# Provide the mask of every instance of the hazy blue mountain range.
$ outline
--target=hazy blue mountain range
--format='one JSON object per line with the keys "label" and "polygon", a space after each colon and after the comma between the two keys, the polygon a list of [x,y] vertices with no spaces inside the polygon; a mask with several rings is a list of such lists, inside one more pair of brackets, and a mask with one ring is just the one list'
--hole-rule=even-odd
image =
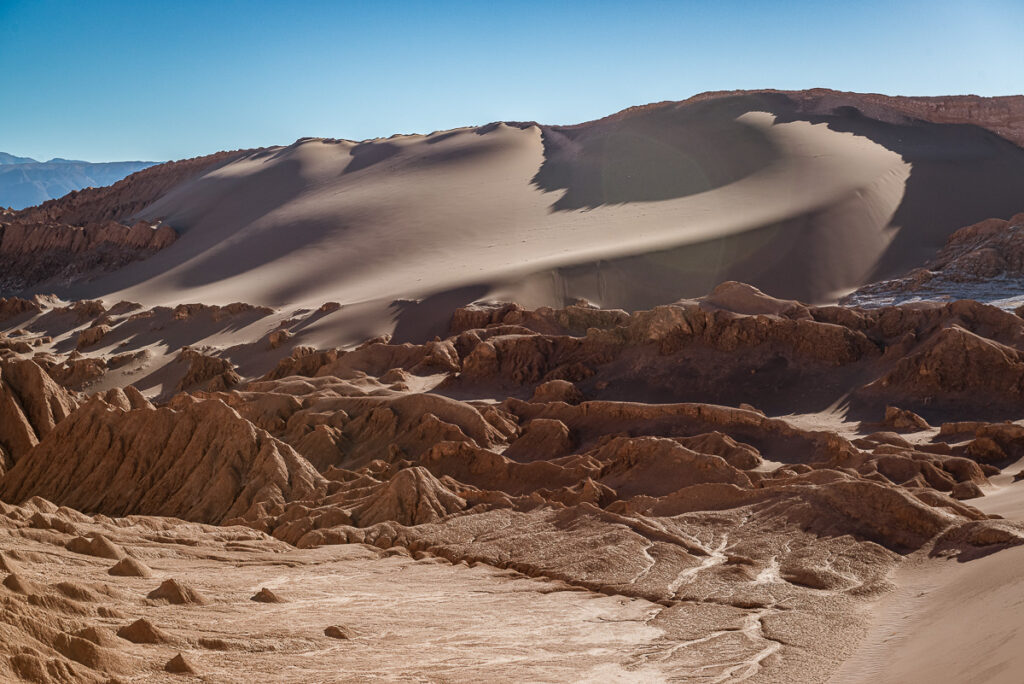
{"label": "hazy blue mountain range", "polygon": [[57,158],[42,162],[26,157],[20,157],[0,152],[0,207],[19,209],[39,204],[46,200],[63,196],[72,190],[110,185],[130,174],[160,162],[134,161],[97,163]]}

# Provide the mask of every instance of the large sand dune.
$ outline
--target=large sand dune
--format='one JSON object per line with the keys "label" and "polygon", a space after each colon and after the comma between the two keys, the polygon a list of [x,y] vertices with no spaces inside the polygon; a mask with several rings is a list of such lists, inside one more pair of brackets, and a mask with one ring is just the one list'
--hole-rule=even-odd
{"label": "large sand dune", "polygon": [[[135,216],[164,220],[183,235],[163,253],[66,294],[131,299],[149,304],[186,301],[223,304],[239,300],[274,306],[318,304],[328,299],[377,311],[385,329],[393,317],[409,337],[430,332],[417,322],[481,297],[513,298],[527,305],[559,305],[582,296],[602,305],[634,309],[701,294],[725,279],[742,279],[778,295],[823,302],[881,276],[898,274],[930,257],[952,231],[966,223],[1014,211],[1021,195],[1024,150],[978,125],[925,123],[896,113],[865,115],[833,98],[815,108],[779,93],[754,93],[635,108],[595,122],[567,127],[506,123],[363,142],[305,139],[288,146],[249,153],[176,187]],[[420,304],[394,305],[395,300],[414,300]]]}

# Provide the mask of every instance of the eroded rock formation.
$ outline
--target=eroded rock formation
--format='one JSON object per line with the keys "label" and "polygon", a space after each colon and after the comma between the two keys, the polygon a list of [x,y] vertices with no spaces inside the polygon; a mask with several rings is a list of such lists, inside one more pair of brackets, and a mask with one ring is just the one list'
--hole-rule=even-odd
{"label": "eroded rock formation", "polygon": [[[918,299],[961,298],[977,298],[985,301],[1018,298],[1023,294],[1016,284],[1024,275],[1024,213],[1019,213],[1006,220],[993,218],[957,230],[948,239],[945,245],[931,261],[901,277],[866,285],[845,298],[846,303],[875,305]],[[1019,308],[1020,304],[1016,302],[1013,308]]]}
{"label": "eroded rock formation", "polygon": [[[136,551],[139,543],[164,543],[178,526],[209,522],[221,528],[187,528],[206,540],[214,529],[252,536],[234,552],[272,544],[299,553],[363,544],[388,557],[476,564],[524,577],[643,602],[665,632],[662,665],[688,677],[711,665],[717,677],[731,670],[711,654],[729,648],[745,671],[781,677],[794,662],[828,673],[837,641],[857,634],[857,606],[890,590],[889,575],[905,556],[979,555],[1024,542],[1024,526],[988,515],[972,506],[1003,467],[1024,455],[1024,427],[998,421],[1022,399],[1024,321],[1011,313],[973,302],[880,308],[814,307],[771,297],[741,283],[725,283],[706,297],[633,313],[599,310],[582,301],[560,310],[483,303],[454,312],[447,338],[400,345],[383,336],[348,350],[303,347],[300,333],[266,343],[275,330],[301,330],[302,319],[260,323],[273,312],[243,305],[156,307],[90,302],[11,306],[26,338],[48,330],[63,342],[0,364],[0,386],[9,398],[0,428],[10,467],[0,480],[1,528],[95,567],[109,581],[137,583],[135,605],[183,610],[288,610],[295,590],[253,586],[230,600],[161,569],[161,555]],[[181,347],[160,372],[172,369],[154,403],[130,386],[77,396],[53,380],[86,359],[106,360],[100,380],[131,366],[111,363],[123,340],[158,334],[185,340],[185,326],[219,328],[257,324],[251,342],[227,349]],[[102,592],[91,585],[57,587],[19,569],[19,560],[2,556],[6,591],[43,621]],[[132,649],[172,649],[193,658],[204,651],[136,611],[107,627]],[[105,661],[67,648],[56,632],[36,646],[36,657],[82,679],[135,664],[136,650]],[[259,378],[245,378],[229,358],[242,347],[277,356],[276,365]],[[852,413],[838,429],[809,426],[799,418],[846,398]],[[707,624],[695,653],[674,649],[684,624]],[[231,650],[230,644],[210,640],[203,648]],[[23,632],[11,631],[13,642],[29,643]]]}
{"label": "eroded rock formation", "polygon": [[214,523],[243,514],[256,504],[277,504],[311,495],[325,483],[308,462],[288,447],[246,421],[220,401],[212,400],[198,401],[183,395],[169,407],[129,409],[109,404],[97,395],[63,421],[27,456],[19,460],[0,484],[0,499],[18,502],[37,495],[80,510],[111,515],[167,515],[189,520]]}
{"label": "eroded rock formation", "polygon": [[76,406],[76,401],[64,389],[59,386],[36,364],[29,360],[0,361],[0,475],[25,455],[54,429],[55,425],[69,415]]}
{"label": "eroded rock formation", "polygon": [[802,112],[812,114],[828,114],[841,107],[855,107],[866,115],[881,121],[899,121],[897,117],[943,124],[969,124],[983,127],[1020,146],[1024,146],[1024,96],[984,97],[973,95],[921,97],[917,96],[892,96],[874,93],[855,93],[838,91],[822,88],[799,91],[761,90],[751,91],[714,91],[693,96],[691,102],[731,96],[763,93],[785,95],[798,105]]}

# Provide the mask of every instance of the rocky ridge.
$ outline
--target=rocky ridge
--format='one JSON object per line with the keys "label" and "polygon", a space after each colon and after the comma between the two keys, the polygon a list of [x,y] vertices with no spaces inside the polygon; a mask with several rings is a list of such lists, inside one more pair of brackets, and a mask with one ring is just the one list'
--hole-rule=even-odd
{"label": "rocky ridge", "polygon": [[18,292],[35,285],[54,287],[93,277],[119,268],[132,261],[146,258],[173,243],[178,235],[171,226],[151,224],[141,221],[129,226],[113,221],[80,225],[57,223],[32,223],[20,221],[9,214],[0,214],[0,259],[4,260],[6,268],[0,279],[0,292]]}
{"label": "rocky ridge", "polygon": [[1007,219],[990,219],[962,228],[951,235],[933,260],[901,277],[870,284],[855,291],[844,299],[845,303],[871,306],[927,299],[935,300],[971,297],[984,301],[990,301],[1004,308],[1016,308],[1024,304],[1024,293],[1018,283],[1024,276],[1024,212]]}
{"label": "rocky ridge", "polygon": [[140,259],[144,259],[172,244],[178,236],[173,227],[158,222],[130,221],[133,214],[146,207],[176,185],[242,154],[237,150],[152,166],[129,176],[111,186],[74,191],[60,198],[18,211],[0,210],[0,256],[6,267],[0,278],[0,294],[20,292],[34,286],[56,288],[73,282],[86,281]]}

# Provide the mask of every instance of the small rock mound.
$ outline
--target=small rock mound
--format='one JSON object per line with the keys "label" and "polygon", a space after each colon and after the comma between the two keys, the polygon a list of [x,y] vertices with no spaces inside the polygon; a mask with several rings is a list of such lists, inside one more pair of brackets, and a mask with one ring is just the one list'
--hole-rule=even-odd
{"label": "small rock mound", "polygon": [[26,595],[37,594],[41,593],[41,587],[35,583],[22,577],[17,574],[10,574],[4,579],[3,584],[6,588],[13,592]]}
{"label": "small rock mound", "polygon": [[250,600],[263,603],[283,603],[284,601],[272,591],[264,587],[259,590]]}
{"label": "small rock mound", "polygon": [[447,488],[424,467],[413,467],[399,471],[355,511],[354,517],[362,527],[385,521],[393,521],[410,526],[436,521],[454,512],[462,510],[466,507],[466,501]]}
{"label": "small rock mound", "polygon": [[89,641],[99,646],[107,648],[116,648],[118,644],[115,634],[110,630],[104,627],[96,626],[90,626],[75,632],[75,636]]}
{"label": "small rock mound", "polygon": [[165,666],[165,671],[177,674],[196,674],[196,670],[190,661],[185,658],[183,654],[179,653],[169,661]]}
{"label": "small rock mound", "polygon": [[558,401],[573,404],[578,404],[583,398],[582,394],[573,383],[565,380],[553,380],[539,384],[536,388],[530,400],[531,402],[544,403]]}
{"label": "small rock mound", "polygon": [[100,534],[96,534],[92,538],[82,537],[77,537],[69,541],[65,546],[66,549],[75,553],[110,559],[119,560],[126,556],[124,551],[104,536]]}
{"label": "small rock mound", "polygon": [[172,640],[170,636],[162,630],[158,628],[149,621],[145,619],[140,619],[127,626],[123,627],[117,631],[117,636],[136,644],[153,644],[170,643]]}
{"label": "small rock mound", "polygon": [[925,419],[919,415],[911,411],[899,408],[895,406],[887,406],[885,410],[885,415],[883,421],[883,425],[897,430],[918,431],[931,429],[931,427]]}
{"label": "small rock mound", "polygon": [[348,640],[353,637],[352,631],[346,627],[338,625],[333,625],[326,628],[324,631],[325,636],[336,639]]}
{"label": "small rock mound", "polygon": [[128,577],[136,577],[147,578],[152,577],[152,572],[150,568],[141,562],[133,558],[126,557],[113,566],[108,570],[108,574],[115,576]]}
{"label": "small rock mound", "polygon": [[210,601],[199,592],[190,586],[175,579],[167,579],[159,587],[148,594],[147,598],[154,600],[164,600],[171,604],[180,605],[188,604],[201,605],[207,605]]}

